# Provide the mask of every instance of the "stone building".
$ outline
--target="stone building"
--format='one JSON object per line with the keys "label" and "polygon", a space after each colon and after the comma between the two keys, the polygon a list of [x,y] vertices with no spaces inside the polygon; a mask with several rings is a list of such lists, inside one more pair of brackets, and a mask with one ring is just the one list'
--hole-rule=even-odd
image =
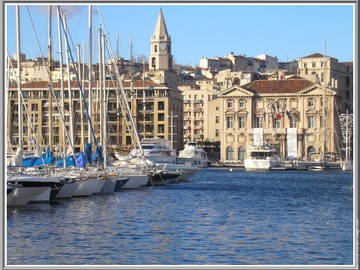
{"label": "stone building", "polygon": [[325,56],[319,53],[314,54],[302,57],[298,60],[298,74],[305,78],[317,83],[321,84],[328,88],[334,89],[338,95],[342,97],[341,105],[340,103],[339,107],[339,111],[344,112],[348,109],[351,113],[353,110],[352,104],[353,102],[353,66],[352,62],[338,62],[338,60],[334,58],[329,56]]}
{"label": "stone building", "polygon": [[[263,139],[266,144],[274,146],[282,158],[288,158],[288,128],[296,128],[296,159],[318,159],[324,147],[326,152],[339,153],[339,147],[337,131],[339,121],[335,109],[341,101],[341,97],[332,89],[324,88],[320,85],[304,79],[289,79],[287,80],[266,80],[254,81],[242,86],[236,86],[224,91],[219,95],[221,116],[220,120],[221,162],[241,162],[246,156],[249,145],[253,144],[254,128],[261,128],[263,132]],[[323,108],[323,96],[325,96],[325,108]]]}
{"label": "stone building", "polygon": [[[136,80],[131,85],[130,81],[124,81],[123,84],[140,137],[162,137],[170,140],[171,136],[170,117],[172,111],[174,116],[173,121],[174,147],[181,150],[183,137],[183,127],[182,110],[183,106],[181,92],[147,80]],[[64,82],[65,87],[64,98],[64,123],[59,112],[61,104],[61,95],[60,82],[53,83],[53,90],[57,99],[53,98],[52,111],[52,128],[53,132],[52,141],[49,141],[50,117],[49,94],[51,93],[47,81],[29,83],[22,85],[22,93],[25,101],[23,119],[24,125],[23,129],[24,133],[23,140],[25,150],[32,150],[35,146],[35,142],[42,147],[52,145],[61,150],[64,143],[62,132],[64,125],[70,135],[70,101],[66,82]],[[106,90],[108,94],[107,122],[108,146],[119,147],[130,147],[132,143],[131,134],[127,128],[119,107],[117,90],[115,81],[106,81]],[[74,144],[77,151],[82,150],[84,145],[88,140],[88,124],[86,120],[86,112],[83,107],[83,117],[81,117],[80,93],[77,81],[71,81],[73,116]],[[18,88],[14,86],[8,89],[7,120],[9,144],[14,150],[18,144]],[[93,130],[98,141],[100,137],[100,90],[98,82],[94,80],[92,91],[92,112],[91,116]],[[85,84],[84,93],[87,101],[88,95],[88,89]],[[82,139],[81,133],[85,134]]]}

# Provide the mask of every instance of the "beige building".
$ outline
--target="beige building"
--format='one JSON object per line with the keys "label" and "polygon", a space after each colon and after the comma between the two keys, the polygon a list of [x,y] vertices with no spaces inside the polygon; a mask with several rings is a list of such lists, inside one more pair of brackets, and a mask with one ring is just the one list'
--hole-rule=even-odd
{"label": "beige building", "polygon": [[[174,147],[181,150],[183,137],[182,100],[181,92],[153,82],[146,81],[134,81],[131,88],[130,81],[124,81],[123,84],[140,137],[161,137],[171,140],[170,116],[172,111],[174,116],[173,121],[173,135]],[[53,97],[52,114],[52,127],[53,133],[52,142],[49,141],[50,115],[49,97],[50,93],[47,82],[34,82],[21,85],[25,103],[23,119],[24,125],[23,130],[24,134],[23,141],[25,150],[32,150],[35,146],[35,142],[42,147],[53,144],[55,148],[61,149],[64,142],[62,135],[62,128],[66,127],[68,134],[71,134],[70,127],[70,104],[67,87],[65,92],[64,125],[60,112],[60,83],[53,84],[55,94],[59,103]],[[107,145],[116,148],[130,147],[133,143],[130,132],[126,128],[126,124],[119,107],[116,88],[114,81],[106,81],[106,87],[108,94],[107,127]],[[88,140],[88,124],[86,120],[85,110],[81,121],[80,93],[77,82],[72,80],[71,84],[74,131],[74,143],[77,150],[82,150],[84,145]],[[15,150],[18,143],[18,111],[17,86],[8,89],[7,120],[9,144]],[[100,106],[98,82],[93,82],[92,109],[91,117],[93,130],[99,142],[100,136]],[[84,89],[85,96],[88,96],[88,89]],[[67,81],[63,84],[67,86]]]}
{"label": "beige building", "polygon": [[342,97],[342,101],[339,106],[339,110],[345,112],[347,108],[352,113],[353,93],[353,67],[352,62],[338,62],[338,60],[334,58],[329,56],[325,56],[319,53],[316,53],[311,55],[303,57],[298,60],[298,74],[302,76],[307,79],[325,86],[336,91],[338,95]]}
{"label": "beige building", "polygon": [[[290,79],[288,80],[266,80],[254,81],[242,86],[235,86],[222,92],[219,96],[222,115],[220,119],[221,126],[220,130],[221,144],[221,162],[240,162],[245,158],[249,145],[253,144],[254,128],[262,128],[264,142],[275,147],[282,158],[287,158],[288,154],[287,128],[296,128],[297,159],[315,159],[320,157],[311,153],[322,152],[324,143],[326,152],[340,153],[337,131],[339,122],[335,108],[341,101],[341,97],[333,90],[324,88],[320,85],[304,79]],[[323,108],[323,95],[325,95],[325,108]]]}

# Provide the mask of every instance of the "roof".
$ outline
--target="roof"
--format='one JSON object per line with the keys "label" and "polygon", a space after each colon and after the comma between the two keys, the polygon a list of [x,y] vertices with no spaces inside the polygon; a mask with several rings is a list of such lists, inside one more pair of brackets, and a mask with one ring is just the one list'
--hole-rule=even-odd
{"label": "roof", "polygon": [[168,33],[165,21],[163,14],[162,9],[160,9],[160,12],[158,16],[157,22],[155,27],[154,34],[153,33],[154,38],[159,40],[161,36],[164,36],[166,40],[166,38],[170,39],[170,37]]}
{"label": "roof", "polygon": [[316,53],[303,57],[300,58],[313,58],[324,57],[324,55],[319,53]]}
{"label": "roof", "polygon": [[347,66],[353,66],[353,62],[352,61],[350,62],[341,62],[339,63]]}
{"label": "roof", "polygon": [[256,80],[249,83],[241,86],[241,88],[243,88],[247,90],[253,91],[259,94],[285,93],[296,93],[310,86],[315,85],[313,82],[303,79],[291,79],[289,80]]}
{"label": "roof", "polygon": [[[142,86],[149,87],[149,86],[156,87],[166,87],[167,89],[167,86],[160,84],[147,80],[136,80],[134,81],[133,82],[133,87],[144,87]],[[22,83],[22,88],[46,88],[50,87],[48,81],[33,81],[35,82],[31,82],[23,84]],[[111,80],[107,80],[106,82],[106,86],[111,88],[115,85],[116,81]],[[71,81],[70,84],[71,84],[71,88],[78,88],[78,84],[77,81]],[[52,82],[53,87],[56,88],[60,88],[61,86],[60,82]],[[130,87],[130,81],[123,81],[123,87],[128,88]],[[95,89],[98,85],[98,81],[93,81],[92,85]],[[67,88],[68,81],[64,81],[64,87]],[[83,85],[87,88],[88,84],[86,81]],[[15,87],[17,86],[13,87],[11,88],[17,88]]]}

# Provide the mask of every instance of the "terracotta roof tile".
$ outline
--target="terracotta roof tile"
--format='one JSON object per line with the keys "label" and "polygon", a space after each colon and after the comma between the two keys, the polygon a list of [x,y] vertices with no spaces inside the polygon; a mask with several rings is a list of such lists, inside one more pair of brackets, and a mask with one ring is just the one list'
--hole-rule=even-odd
{"label": "terracotta roof tile", "polygon": [[287,93],[296,93],[314,84],[313,82],[303,79],[292,79],[288,80],[256,80],[240,87],[248,90],[253,91],[259,94],[263,94],[280,93],[278,94]]}
{"label": "terracotta roof tile", "polygon": [[313,58],[324,57],[324,55],[319,53],[316,53],[303,57],[300,58]]}

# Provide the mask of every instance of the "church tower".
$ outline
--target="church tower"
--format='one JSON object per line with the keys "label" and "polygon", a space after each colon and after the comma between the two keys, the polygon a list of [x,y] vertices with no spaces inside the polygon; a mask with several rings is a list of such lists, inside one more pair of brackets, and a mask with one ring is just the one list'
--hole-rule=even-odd
{"label": "church tower", "polygon": [[167,71],[172,69],[171,41],[171,37],[168,33],[163,13],[161,8],[160,11],[155,28],[154,32],[151,38],[151,43],[149,63],[149,70],[158,71]]}

